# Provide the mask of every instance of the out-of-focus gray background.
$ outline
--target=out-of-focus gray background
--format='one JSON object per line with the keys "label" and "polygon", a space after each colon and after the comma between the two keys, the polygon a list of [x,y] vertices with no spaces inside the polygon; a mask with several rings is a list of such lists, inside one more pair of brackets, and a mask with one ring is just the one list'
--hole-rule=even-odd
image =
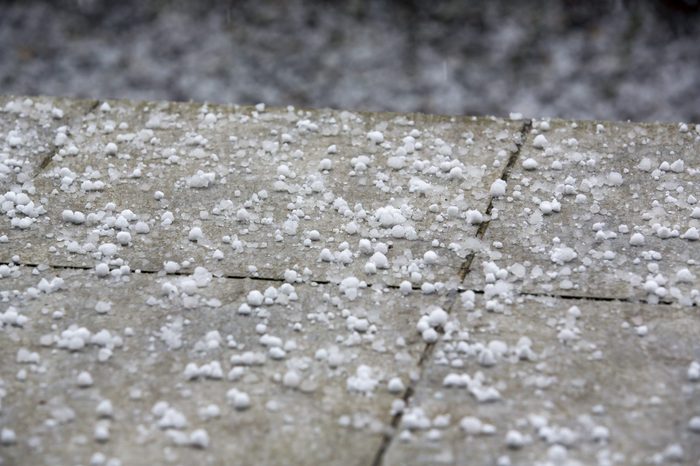
{"label": "out-of-focus gray background", "polygon": [[68,0],[48,1],[0,1],[0,93],[40,94],[112,98],[195,100],[226,103],[255,103],[370,110],[415,111],[454,114],[507,114],[515,110],[529,116],[648,120],[700,121],[700,0],[557,0],[535,1],[499,0],[445,0],[421,1],[358,0],[345,2],[288,0],[268,1]]}

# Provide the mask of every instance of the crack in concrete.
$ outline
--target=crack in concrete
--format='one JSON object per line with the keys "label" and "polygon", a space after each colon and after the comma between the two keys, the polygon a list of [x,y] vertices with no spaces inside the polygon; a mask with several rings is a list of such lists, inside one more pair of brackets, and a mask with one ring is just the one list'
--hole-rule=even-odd
{"label": "crack in concrete", "polygon": [[[54,157],[57,153],[57,148],[53,141],[49,140],[47,145],[52,148],[43,156],[35,172],[32,177],[32,181],[33,180],[43,173],[50,164]],[[99,106],[100,101],[93,99],[88,99],[87,102],[92,102],[88,108],[85,112],[80,115],[81,118],[87,116]]]}
{"label": "crack in concrete", "polygon": [[[419,373],[418,377],[410,382],[403,395],[404,408],[407,407],[417,387],[423,379],[424,370],[434,351],[437,343],[426,343],[417,365]],[[391,430],[385,434],[382,442],[372,462],[372,466],[382,466],[386,453],[395,439],[398,428],[402,419],[404,409],[393,415],[391,422]],[[533,121],[529,120],[524,121],[518,133],[515,150],[511,154],[501,174],[500,179],[507,181],[510,171],[516,162]],[[462,283],[470,271],[477,252],[471,252],[465,259],[458,273],[459,278]],[[451,316],[456,299],[459,288],[450,292],[446,312]],[[482,240],[490,223],[489,220],[480,224],[476,233],[476,238]],[[489,219],[493,208],[493,197],[490,197],[485,214]],[[438,329],[442,334],[442,329]]]}
{"label": "crack in concrete", "polygon": [[[523,145],[532,126],[532,121],[528,119],[524,122],[519,131],[518,138],[516,142],[516,150],[512,152],[505,167],[500,177],[500,180],[507,181],[511,171],[518,159]],[[493,208],[493,197],[490,197],[488,205],[486,209],[485,214],[488,219],[480,224],[475,237],[481,240],[485,237],[486,231],[490,225],[491,219],[491,215]],[[476,251],[472,251],[465,259],[460,269],[459,275],[460,281],[464,281],[470,270],[477,253]]]}

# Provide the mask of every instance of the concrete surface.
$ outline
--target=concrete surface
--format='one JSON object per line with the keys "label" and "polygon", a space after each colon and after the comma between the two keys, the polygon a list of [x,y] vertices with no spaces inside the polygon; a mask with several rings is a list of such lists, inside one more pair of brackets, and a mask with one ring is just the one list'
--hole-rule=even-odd
{"label": "concrete surface", "polygon": [[700,464],[700,331],[696,227],[699,128],[694,126],[498,119],[119,101],[75,101],[6,96],[0,104],[0,171],[3,192],[0,205],[0,464],[346,464],[369,465],[418,464]]}

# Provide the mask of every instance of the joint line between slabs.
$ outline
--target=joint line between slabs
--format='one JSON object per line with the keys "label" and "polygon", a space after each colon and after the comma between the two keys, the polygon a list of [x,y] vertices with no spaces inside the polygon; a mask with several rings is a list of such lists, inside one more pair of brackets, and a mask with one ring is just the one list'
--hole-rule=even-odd
{"label": "joint line between slabs", "polygon": [[[408,405],[418,386],[423,379],[424,371],[435,349],[437,342],[431,343],[426,343],[424,347],[417,364],[418,372],[418,376],[415,380],[411,380],[404,392],[401,398],[404,404],[404,409],[392,416],[389,432],[386,432],[383,437],[382,442],[370,466],[382,466],[384,462],[384,457],[394,440],[403,416],[404,410]],[[459,290],[455,289],[450,291],[448,296],[449,300],[447,307],[447,313],[450,314],[456,302],[456,298]],[[444,333],[442,328],[437,328],[440,334]]]}
{"label": "joint line between slabs", "polygon": [[[661,301],[654,304],[643,298],[602,296],[582,296],[551,293],[520,291],[517,296],[530,297],[540,297],[577,301],[623,302],[621,303],[654,305],[667,306],[673,306],[674,302]],[[48,269],[61,270],[72,270],[93,271],[93,267],[74,265],[58,265],[31,263],[26,263],[10,261],[0,261],[0,265],[13,265],[23,267],[33,267],[35,268],[44,266]],[[225,274],[216,278],[221,278],[235,280],[240,280],[249,279],[255,281],[277,282],[281,283],[286,281],[282,278],[268,277],[260,277],[231,274]],[[460,293],[466,291],[471,291],[479,295],[483,295],[485,290],[460,287],[448,291],[455,293]],[[369,288],[383,287],[391,290],[399,290],[400,286],[389,284],[376,284],[370,283],[366,285]],[[333,282],[326,280],[309,280],[311,281],[299,283],[312,286],[333,284]],[[140,269],[138,273],[146,275],[156,275],[162,272],[162,271]],[[189,273],[179,271],[174,273],[164,275],[167,276],[189,276]],[[412,291],[421,291],[420,287],[413,286]],[[448,310],[451,312],[452,302]],[[693,307],[698,307],[694,302]]]}
{"label": "joint line between slabs", "polygon": [[[0,265],[14,265],[22,267],[45,267],[49,269],[62,270],[72,270],[93,271],[94,267],[75,265],[59,265],[17,262],[11,261],[0,261]],[[245,275],[228,274],[224,274],[215,278],[222,278],[236,280],[248,279],[256,281],[279,282],[286,282],[283,278],[249,276]],[[138,272],[132,272],[132,274],[156,275],[162,272],[161,270],[138,269]],[[190,276],[191,274],[186,272],[179,271],[168,274],[164,276]],[[329,284],[329,280],[312,280],[307,284]]]}
{"label": "joint line between slabs", "polygon": [[[38,176],[42,174],[50,164],[53,158],[57,153],[57,147],[52,143],[54,142],[49,141],[50,148],[47,152],[42,158],[40,163],[32,177],[32,180],[35,180]],[[88,109],[85,112],[81,114],[81,117],[85,117],[96,109],[99,105],[100,101],[96,99],[87,100],[92,102]]]}
{"label": "joint line between slabs", "polygon": [[[519,131],[516,143],[516,150],[511,153],[499,179],[507,181],[511,171],[520,155],[523,146],[527,138],[528,133],[532,126],[532,120],[528,120],[524,121]],[[480,240],[484,238],[491,221],[490,217],[493,209],[493,197],[490,197],[489,202],[486,209],[485,214],[489,219],[481,223],[477,229],[476,238]],[[462,283],[471,270],[471,267],[477,253],[473,251],[468,254],[459,271],[459,277]]]}

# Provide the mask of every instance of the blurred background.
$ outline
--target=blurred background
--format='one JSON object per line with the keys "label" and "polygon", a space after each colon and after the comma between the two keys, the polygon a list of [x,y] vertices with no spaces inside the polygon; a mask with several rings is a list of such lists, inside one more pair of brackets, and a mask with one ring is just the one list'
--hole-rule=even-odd
{"label": "blurred background", "polygon": [[510,111],[538,117],[689,121],[700,121],[700,0],[545,0],[541,1],[473,0],[392,1],[388,0],[321,1],[283,0],[273,1],[155,0],[0,0],[0,94],[40,94],[105,98],[189,100],[243,104],[256,103],[365,110],[415,111],[447,114],[508,115]]}

